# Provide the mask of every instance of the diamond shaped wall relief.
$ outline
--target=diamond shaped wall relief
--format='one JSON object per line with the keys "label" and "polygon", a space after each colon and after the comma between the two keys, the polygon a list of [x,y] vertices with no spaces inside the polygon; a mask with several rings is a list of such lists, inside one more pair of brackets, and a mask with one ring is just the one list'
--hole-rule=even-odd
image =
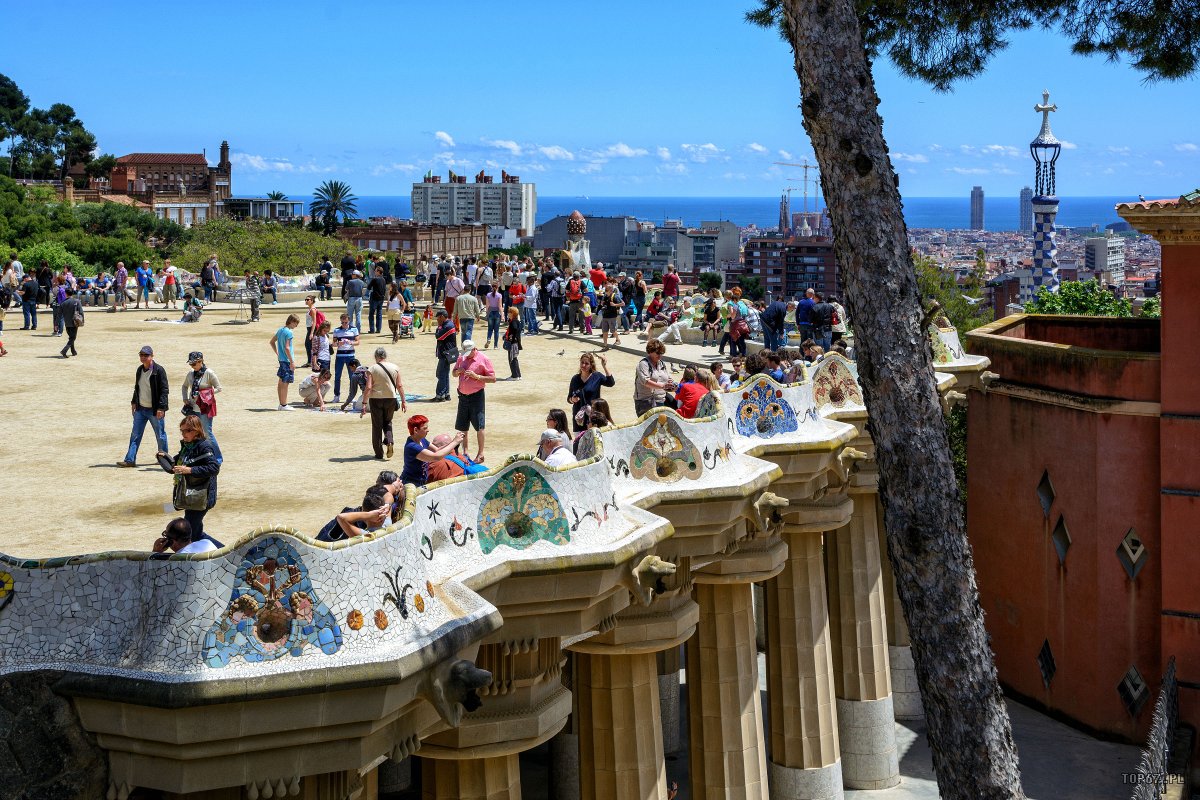
{"label": "diamond shaped wall relief", "polygon": [[1130,579],[1135,579],[1148,559],[1147,551],[1144,545],[1136,533],[1135,529],[1131,527],[1122,539],[1116,550],[1117,557]]}
{"label": "diamond shaped wall relief", "polygon": [[1134,665],[1131,665],[1119,684],[1117,690],[1130,715],[1136,717],[1146,702],[1149,696],[1148,687],[1143,677]]}
{"label": "diamond shaped wall relief", "polygon": [[1052,540],[1058,555],[1061,564],[1065,564],[1065,559],[1072,542],[1065,521],[1064,517],[1060,514],[1058,521],[1051,535]]}
{"label": "diamond shaped wall relief", "polygon": [[1048,518],[1050,514],[1051,506],[1056,496],[1048,471],[1045,469],[1043,475],[1038,485],[1036,490],[1038,498],[1043,510],[1044,516]]}
{"label": "diamond shaped wall relief", "polygon": [[1049,688],[1051,682],[1056,672],[1056,666],[1054,657],[1047,638],[1044,642],[1037,656],[1037,660],[1043,679],[1045,687]]}

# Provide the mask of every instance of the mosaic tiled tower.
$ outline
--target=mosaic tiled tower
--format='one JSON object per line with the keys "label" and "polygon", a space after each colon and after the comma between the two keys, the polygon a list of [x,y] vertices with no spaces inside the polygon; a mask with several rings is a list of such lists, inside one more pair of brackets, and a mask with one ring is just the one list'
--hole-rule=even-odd
{"label": "mosaic tiled tower", "polygon": [[1059,205],[1055,184],[1055,164],[1063,147],[1052,132],[1049,121],[1049,113],[1057,110],[1057,106],[1049,104],[1049,91],[1043,91],[1043,102],[1033,108],[1044,117],[1039,135],[1030,143],[1030,151],[1035,163],[1035,194],[1032,201],[1034,241],[1031,297],[1022,300],[1032,299],[1040,287],[1045,286],[1054,292],[1058,289],[1056,235],[1055,220]]}

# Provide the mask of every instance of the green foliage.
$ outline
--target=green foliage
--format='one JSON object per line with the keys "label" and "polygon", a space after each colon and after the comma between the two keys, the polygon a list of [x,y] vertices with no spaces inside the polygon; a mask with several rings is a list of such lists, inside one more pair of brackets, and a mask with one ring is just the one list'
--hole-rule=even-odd
{"label": "green foliage", "polygon": [[698,289],[703,292],[707,293],[710,289],[722,289],[723,282],[721,274],[717,272],[702,272],[698,278]]}
{"label": "green foliage", "polygon": [[1026,304],[1025,309],[1027,313],[1042,314],[1129,317],[1133,315],[1129,299],[1116,297],[1096,281],[1068,281],[1060,284],[1058,292],[1052,292],[1046,287],[1041,287],[1034,300]]}
{"label": "green foliage", "polygon": [[969,302],[968,298],[977,299],[981,296],[982,274],[978,261],[975,272],[966,286],[959,286],[952,271],[943,270],[937,262],[926,256],[914,254],[913,261],[919,288],[923,297],[935,300],[941,305],[946,316],[961,334],[987,323],[990,319],[988,309],[981,305]]}
{"label": "green foliage", "polygon": [[313,232],[301,226],[285,225],[263,220],[233,220],[226,218],[217,218],[193,227],[187,239],[172,250],[173,263],[189,271],[198,272],[210,255],[217,253],[222,269],[237,274],[248,268],[260,271],[270,269],[278,274],[291,275],[314,271],[325,255],[342,251],[346,243]]}
{"label": "green foliage", "polygon": [[1142,304],[1140,310],[1140,316],[1150,318],[1161,318],[1161,296],[1147,298]]}
{"label": "green foliage", "polygon": [[287,195],[280,191],[272,191],[267,194],[266,197],[269,200],[276,201],[280,201],[287,200]]}
{"label": "green foliage", "polygon": [[59,271],[69,266],[76,275],[90,273],[85,264],[79,256],[69,251],[62,242],[47,240],[29,246],[19,251],[19,258],[28,270],[36,270],[44,258],[52,269]]}
{"label": "green foliage", "polygon": [[160,248],[167,248],[187,235],[186,229],[174,222],[159,218],[154,214],[134,207],[116,203],[89,203],[74,206],[73,213],[80,227],[88,234],[121,238],[135,238],[143,242],[153,237]]}
{"label": "green foliage", "polygon": [[112,154],[106,153],[88,163],[85,170],[87,175],[94,178],[105,177],[109,176],[116,163],[116,157]]}
{"label": "green foliage", "polygon": [[765,291],[758,276],[748,275],[739,276],[738,283],[742,289],[743,293],[748,299],[757,301],[765,296]]}
{"label": "green foliage", "polygon": [[310,206],[310,212],[314,218],[322,219],[324,233],[331,234],[336,231],[339,215],[344,220],[350,219],[357,214],[356,202],[358,198],[353,194],[350,186],[342,181],[331,180],[324,182],[314,190],[314,199]]}
{"label": "green foliage", "polygon": [[[900,2],[857,0],[858,17],[865,47],[872,58],[886,54],[904,75],[924,81],[945,92],[955,81],[980,74],[992,56],[1007,47],[1006,33],[1032,28],[1057,29],[1070,43],[1076,54],[1101,55],[1112,61],[1127,56],[1134,68],[1146,74],[1148,80],[1183,78],[1195,72],[1200,54],[1200,21],[1195,4],[1160,2],[1131,3],[1126,0],[1004,0],[982,4],[965,0],[907,0]],[[776,28],[787,42],[784,0],[759,0],[757,7],[746,14],[747,21],[765,28]]]}
{"label": "green foliage", "polygon": [[532,255],[532,246],[523,243],[511,248],[490,248],[488,251],[488,257],[494,257],[498,255],[504,255],[522,258]]}
{"label": "green foliage", "polygon": [[61,242],[71,252],[75,253],[88,267],[86,274],[95,274],[100,271],[111,273],[115,271],[117,261],[123,261],[131,270],[143,259],[156,259],[155,251],[136,238],[128,236],[118,237],[95,236],[78,229],[61,231],[51,234],[51,241]]}

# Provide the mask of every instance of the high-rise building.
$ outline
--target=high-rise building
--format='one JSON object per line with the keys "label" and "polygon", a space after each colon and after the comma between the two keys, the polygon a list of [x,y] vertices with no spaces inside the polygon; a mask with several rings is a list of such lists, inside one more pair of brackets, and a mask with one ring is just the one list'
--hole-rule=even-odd
{"label": "high-rise building", "polygon": [[533,232],[536,218],[536,189],[534,183],[520,183],[519,177],[502,171],[500,183],[494,183],[492,177],[480,171],[471,183],[467,183],[467,177],[450,171],[448,183],[441,183],[441,177],[427,174],[422,182],[414,183],[411,196],[414,221],[423,224],[456,225],[466,223],[482,223],[486,225],[518,229],[524,236]]}
{"label": "high-rise building", "polygon": [[764,289],[775,298],[792,298],[803,294],[806,288],[812,288],[824,295],[840,295],[839,271],[834,255],[832,238],[820,236],[783,237],[776,233],[749,239],[744,248],[744,274],[758,277]]}
{"label": "high-rise building", "polygon": [[974,186],[971,192],[970,229],[975,230],[984,230],[984,192],[982,186]]}
{"label": "high-rise building", "polygon": [[1019,220],[1018,231],[1022,233],[1027,233],[1033,231],[1033,216],[1032,203],[1033,193],[1031,188],[1027,186],[1021,189],[1019,205]]}
{"label": "high-rise building", "polygon": [[1084,264],[1086,269],[1096,274],[1097,279],[1120,288],[1124,286],[1125,262],[1125,240],[1108,231],[1106,236],[1086,238],[1085,243],[1085,253]]}

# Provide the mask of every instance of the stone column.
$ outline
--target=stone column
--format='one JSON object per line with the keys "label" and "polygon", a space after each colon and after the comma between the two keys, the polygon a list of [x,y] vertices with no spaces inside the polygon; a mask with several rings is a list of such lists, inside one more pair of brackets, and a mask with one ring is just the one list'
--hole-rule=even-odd
{"label": "stone column", "polygon": [[677,752],[681,746],[680,703],[680,690],[679,673],[681,665],[681,650],[679,645],[657,653],[657,659],[660,705],[660,716],[663,733],[663,748],[665,755]]}
{"label": "stone column", "polygon": [[884,585],[886,630],[888,639],[889,662],[895,718],[899,720],[915,720],[925,718],[911,650],[908,628],[898,596],[890,559],[887,555],[886,535],[882,505],[876,495],[876,512],[878,523],[879,548]]}
{"label": "stone column", "polygon": [[779,575],[766,584],[767,667],[770,714],[771,756],[769,766],[771,797],[780,800],[830,800],[843,797],[842,764],[840,758],[834,679],[822,549],[822,533],[799,524],[784,524],[783,532],[788,544],[788,559]]}
{"label": "stone column", "polygon": [[576,653],[576,691],[579,701],[580,796],[585,800],[609,800],[615,798],[645,799],[666,797],[666,778],[659,707],[658,671],[654,652],[640,653]]}
{"label": "stone column", "polygon": [[701,611],[695,635],[687,642],[691,796],[699,800],[768,797],[762,712],[759,697],[759,679],[751,582],[710,582],[714,577],[697,573],[694,595]]}
{"label": "stone column", "polygon": [[514,753],[502,756],[454,760],[422,758],[422,800],[521,800],[519,756]]}
{"label": "stone column", "polygon": [[849,525],[824,537],[830,613],[835,622],[830,631],[836,644],[834,654],[837,714],[844,786],[855,789],[884,789],[898,784],[899,777],[885,613],[886,602],[878,535],[879,520],[873,485],[863,489],[860,472],[849,491],[855,508]]}

